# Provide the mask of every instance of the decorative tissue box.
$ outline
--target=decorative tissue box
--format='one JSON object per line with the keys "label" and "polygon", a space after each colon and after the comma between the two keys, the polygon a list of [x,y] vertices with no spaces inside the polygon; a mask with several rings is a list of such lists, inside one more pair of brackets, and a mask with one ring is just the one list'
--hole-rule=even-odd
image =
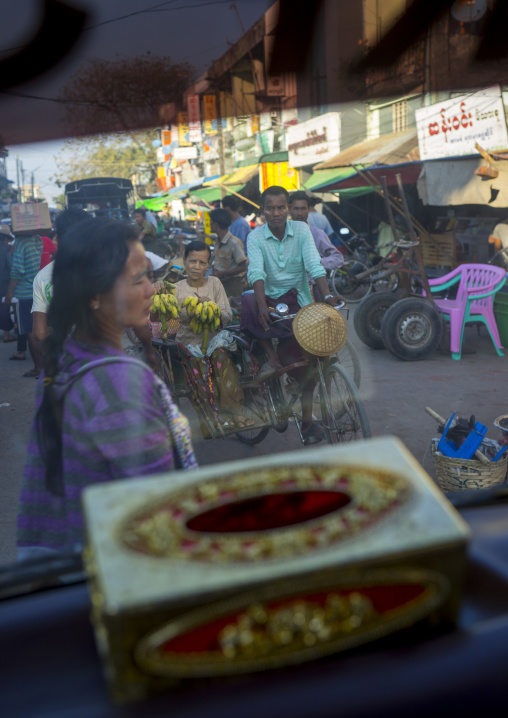
{"label": "decorative tissue box", "polygon": [[85,557],[90,580],[93,623],[114,698],[121,701],[137,699],[192,679],[213,678],[291,665],[349,649],[425,621],[448,626],[456,618],[464,569],[468,527],[399,440],[382,438],[340,446],[307,450],[176,473],[91,487],[83,494],[88,538]]}

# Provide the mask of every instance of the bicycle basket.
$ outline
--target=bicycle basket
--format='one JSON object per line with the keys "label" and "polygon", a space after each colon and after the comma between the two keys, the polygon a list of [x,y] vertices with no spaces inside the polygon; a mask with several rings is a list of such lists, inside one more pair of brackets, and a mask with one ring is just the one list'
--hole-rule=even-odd
{"label": "bicycle basket", "polygon": [[329,356],[339,351],[345,344],[347,340],[347,325],[342,315],[333,307],[324,303],[312,303],[299,310],[293,321],[293,330],[295,338],[302,348],[312,355],[319,356]]}

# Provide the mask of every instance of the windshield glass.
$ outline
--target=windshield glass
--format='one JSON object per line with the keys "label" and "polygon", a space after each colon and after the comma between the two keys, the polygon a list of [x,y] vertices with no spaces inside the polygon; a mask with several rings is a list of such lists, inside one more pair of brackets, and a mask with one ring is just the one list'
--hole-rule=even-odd
{"label": "windshield glass", "polygon": [[[497,368],[506,330],[477,337],[468,331],[456,346],[443,334],[437,307],[422,319],[417,312],[432,283],[460,265],[479,263],[505,268],[508,140],[505,111],[508,64],[498,32],[501,2],[447,2],[437,11],[421,0],[319,0],[215,0],[22,2],[2,7],[0,118],[0,285],[3,339],[0,352],[1,481],[0,562],[5,586],[18,582],[11,566],[20,558],[35,561],[24,586],[40,587],[47,573],[79,572],[83,536],[80,495],[92,483],[296,451],[317,443],[342,443],[390,433],[400,437],[437,480],[427,448],[438,427],[423,413],[429,402],[446,420],[460,403],[461,416],[477,413],[492,438],[505,441],[493,422],[506,408],[471,383],[471,365],[453,361],[469,351],[479,354],[486,372]],[[309,303],[335,305],[345,300],[343,345],[321,336],[316,344],[291,329],[292,317]],[[382,324],[384,314],[399,299],[418,302],[411,311]],[[347,375],[347,402],[333,372],[318,373],[336,365]],[[319,371],[315,356],[328,357]],[[288,236],[299,249],[289,251]]]}

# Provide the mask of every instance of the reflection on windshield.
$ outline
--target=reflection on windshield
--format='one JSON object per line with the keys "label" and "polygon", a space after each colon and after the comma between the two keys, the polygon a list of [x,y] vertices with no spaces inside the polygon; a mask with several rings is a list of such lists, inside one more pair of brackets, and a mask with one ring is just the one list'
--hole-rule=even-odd
{"label": "reflection on windshield", "polygon": [[[16,559],[16,530],[21,557],[80,549],[84,540],[80,493],[90,484],[305,448],[308,444],[347,441],[387,432],[400,435],[419,460],[424,454],[431,434],[405,428],[394,405],[390,381],[410,365],[400,360],[433,357],[441,338],[436,317],[416,327],[403,316],[397,344],[383,340],[380,313],[370,325],[364,308],[384,294],[383,314],[401,296],[422,297],[428,282],[459,266],[474,263],[505,266],[508,147],[504,56],[495,66],[482,64],[497,12],[494,3],[455,3],[436,17],[420,2],[309,3],[306,16],[292,12],[288,2],[164,3],[142,8],[133,2],[88,3],[68,39],[51,69],[31,78],[13,76],[3,91],[0,160],[0,294],[2,298],[2,415],[10,429],[2,438],[6,472],[0,561],[6,564]],[[351,381],[354,401],[332,392],[337,380],[302,353],[289,320],[273,312],[283,302],[290,316],[315,300],[335,306],[343,297],[355,311],[346,346],[332,353]],[[35,14],[24,28],[12,14],[13,41],[4,39],[0,57],[6,62],[32,49],[26,39],[38,31]],[[382,365],[387,387],[381,384],[371,349],[386,346],[394,363]],[[502,340],[492,333],[492,343],[472,350],[501,352]],[[346,423],[337,408],[353,404]],[[488,424],[500,413],[499,407],[483,419]]]}

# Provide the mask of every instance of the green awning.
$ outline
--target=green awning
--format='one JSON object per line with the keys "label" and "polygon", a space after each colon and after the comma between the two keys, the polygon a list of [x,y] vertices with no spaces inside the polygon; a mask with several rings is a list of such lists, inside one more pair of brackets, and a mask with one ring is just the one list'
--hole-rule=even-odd
{"label": "green awning", "polygon": [[266,163],[271,163],[288,162],[289,156],[288,151],[280,151],[276,152],[268,153],[262,155],[259,159],[259,164]]}
{"label": "green awning", "polygon": [[375,188],[371,186],[365,186],[363,187],[357,187],[349,188],[342,190],[333,190],[332,193],[335,194],[339,194],[340,199],[351,199],[374,192]]}
{"label": "green awning", "polygon": [[329,169],[316,170],[304,184],[305,189],[314,191],[315,190],[324,189],[328,186],[344,180],[357,174],[357,173],[352,167],[338,167]]}
{"label": "green awning", "polygon": [[184,191],[180,193],[166,194],[160,197],[148,198],[144,200],[140,200],[136,202],[136,207],[142,206],[151,211],[159,211],[169,203],[176,199],[180,199],[186,196],[188,192]]}
{"label": "green awning", "polygon": [[[191,199],[204,201],[209,204],[220,200],[222,195],[220,187],[211,187],[207,187],[190,192]],[[227,191],[238,192],[242,189],[244,185],[227,186]]]}

